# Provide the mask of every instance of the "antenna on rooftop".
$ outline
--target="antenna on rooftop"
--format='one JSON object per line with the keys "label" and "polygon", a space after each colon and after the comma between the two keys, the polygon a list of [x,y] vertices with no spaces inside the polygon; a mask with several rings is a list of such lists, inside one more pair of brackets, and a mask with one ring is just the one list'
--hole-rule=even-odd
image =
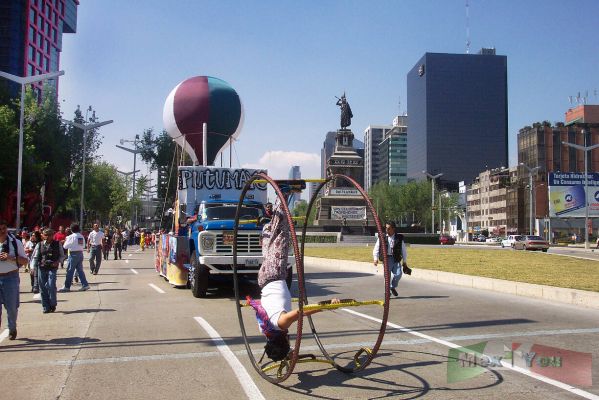
{"label": "antenna on rooftop", "polygon": [[469,18],[469,0],[466,0],[465,4],[466,10],[466,54],[469,54],[470,50],[470,43],[471,45],[470,37]]}

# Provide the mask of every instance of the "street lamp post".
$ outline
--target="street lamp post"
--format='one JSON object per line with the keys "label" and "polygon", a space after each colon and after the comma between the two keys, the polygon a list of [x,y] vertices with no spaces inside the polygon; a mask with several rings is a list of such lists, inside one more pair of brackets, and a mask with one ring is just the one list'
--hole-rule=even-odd
{"label": "street lamp post", "polygon": [[24,113],[25,91],[25,85],[55,78],[64,75],[64,71],[60,71],[44,74],[26,77],[21,77],[0,71],[0,76],[12,81],[21,85],[20,110],[19,141],[18,166],[17,189],[16,221],[15,226],[18,230],[20,227],[20,213],[21,199],[22,177],[22,168],[24,133]]}
{"label": "street lamp post", "polygon": [[63,119],[60,120],[65,124],[69,124],[83,131],[83,142],[82,165],[82,182],[80,204],[80,216],[79,223],[81,227],[83,227],[84,201],[85,171],[86,161],[86,143],[87,131],[95,129],[108,124],[113,123],[113,120],[83,124]]}
{"label": "street lamp post", "polygon": [[572,147],[578,150],[582,150],[584,153],[585,179],[585,196],[584,194],[585,202],[585,249],[589,250],[590,246],[589,240],[588,219],[589,218],[588,211],[588,206],[589,202],[588,195],[588,175],[587,156],[587,152],[596,148],[599,148],[599,144],[588,146],[586,144],[586,135],[584,129],[580,132],[583,134],[584,140],[585,145],[583,146],[563,141],[562,144],[567,146]]}
{"label": "street lamp post", "polygon": [[[134,154],[133,172],[132,189],[132,202],[134,201],[135,195],[136,173],[137,172],[136,167],[136,155],[142,152],[142,150],[138,149],[138,143],[140,142],[139,135],[135,135],[135,137],[133,140],[129,140],[121,139],[120,142],[121,145],[116,145],[116,147],[126,151]],[[137,207],[133,206],[131,212],[131,225],[132,229],[137,223],[136,212],[136,208]],[[134,149],[121,146],[126,143],[133,143]]]}
{"label": "street lamp post", "polygon": [[529,174],[529,214],[530,218],[529,223],[529,234],[534,236],[533,227],[534,223],[533,212],[533,172],[541,168],[538,166],[531,168],[527,165],[521,162],[520,165],[526,168]]}
{"label": "street lamp post", "polygon": [[435,232],[434,228],[435,224],[434,220],[435,215],[434,211],[435,195],[435,180],[443,175],[443,173],[435,174],[437,175],[432,175],[426,171],[422,170],[424,171],[421,172],[431,179],[432,193],[431,211],[432,223],[432,231],[433,235]]}

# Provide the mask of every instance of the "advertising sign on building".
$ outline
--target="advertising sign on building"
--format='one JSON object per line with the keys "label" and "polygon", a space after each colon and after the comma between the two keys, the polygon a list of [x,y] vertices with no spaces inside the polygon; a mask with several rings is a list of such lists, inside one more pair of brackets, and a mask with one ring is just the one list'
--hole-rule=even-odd
{"label": "advertising sign on building", "polygon": [[[585,178],[584,173],[568,172],[551,172],[548,177],[549,191],[549,211],[550,217],[585,217]],[[599,217],[599,173],[589,173],[587,179],[588,189],[586,195],[588,199],[588,215],[592,217]]]}
{"label": "advertising sign on building", "polygon": [[342,219],[351,220],[366,220],[366,206],[331,206],[331,219],[334,220],[344,220]]}

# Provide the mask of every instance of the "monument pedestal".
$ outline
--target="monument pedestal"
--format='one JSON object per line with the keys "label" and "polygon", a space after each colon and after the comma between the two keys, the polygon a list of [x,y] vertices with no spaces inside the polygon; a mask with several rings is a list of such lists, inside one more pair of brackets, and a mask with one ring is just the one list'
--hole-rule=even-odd
{"label": "monument pedestal", "polygon": [[[376,224],[372,216],[367,210],[366,203],[359,191],[348,182],[343,179],[334,179],[323,189],[325,194],[316,201],[317,214],[314,221],[314,226],[320,226],[325,231],[339,231],[343,234],[369,234],[375,230]],[[338,174],[349,176],[361,185],[363,184],[363,159],[355,150],[353,146],[354,135],[350,129],[342,129],[337,131],[335,150],[327,163],[327,176]]]}

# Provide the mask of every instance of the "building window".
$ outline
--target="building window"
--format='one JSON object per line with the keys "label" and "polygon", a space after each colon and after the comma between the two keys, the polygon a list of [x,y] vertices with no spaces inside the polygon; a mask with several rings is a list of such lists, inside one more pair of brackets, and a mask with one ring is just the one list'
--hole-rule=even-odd
{"label": "building window", "polygon": [[31,24],[35,24],[36,19],[36,15],[34,10],[32,9],[30,9],[30,22]]}
{"label": "building window", "polygon": [[30,64],[28,64],[27,72],[27,76],[33,76],[34,74],[34,69],[32,65]]}
{"label": "building window", "polygon": [[29,45],[29,49],[28,60],[30,61],[34,60],[35,56],[35,50],[33,46],[31,45]]}

